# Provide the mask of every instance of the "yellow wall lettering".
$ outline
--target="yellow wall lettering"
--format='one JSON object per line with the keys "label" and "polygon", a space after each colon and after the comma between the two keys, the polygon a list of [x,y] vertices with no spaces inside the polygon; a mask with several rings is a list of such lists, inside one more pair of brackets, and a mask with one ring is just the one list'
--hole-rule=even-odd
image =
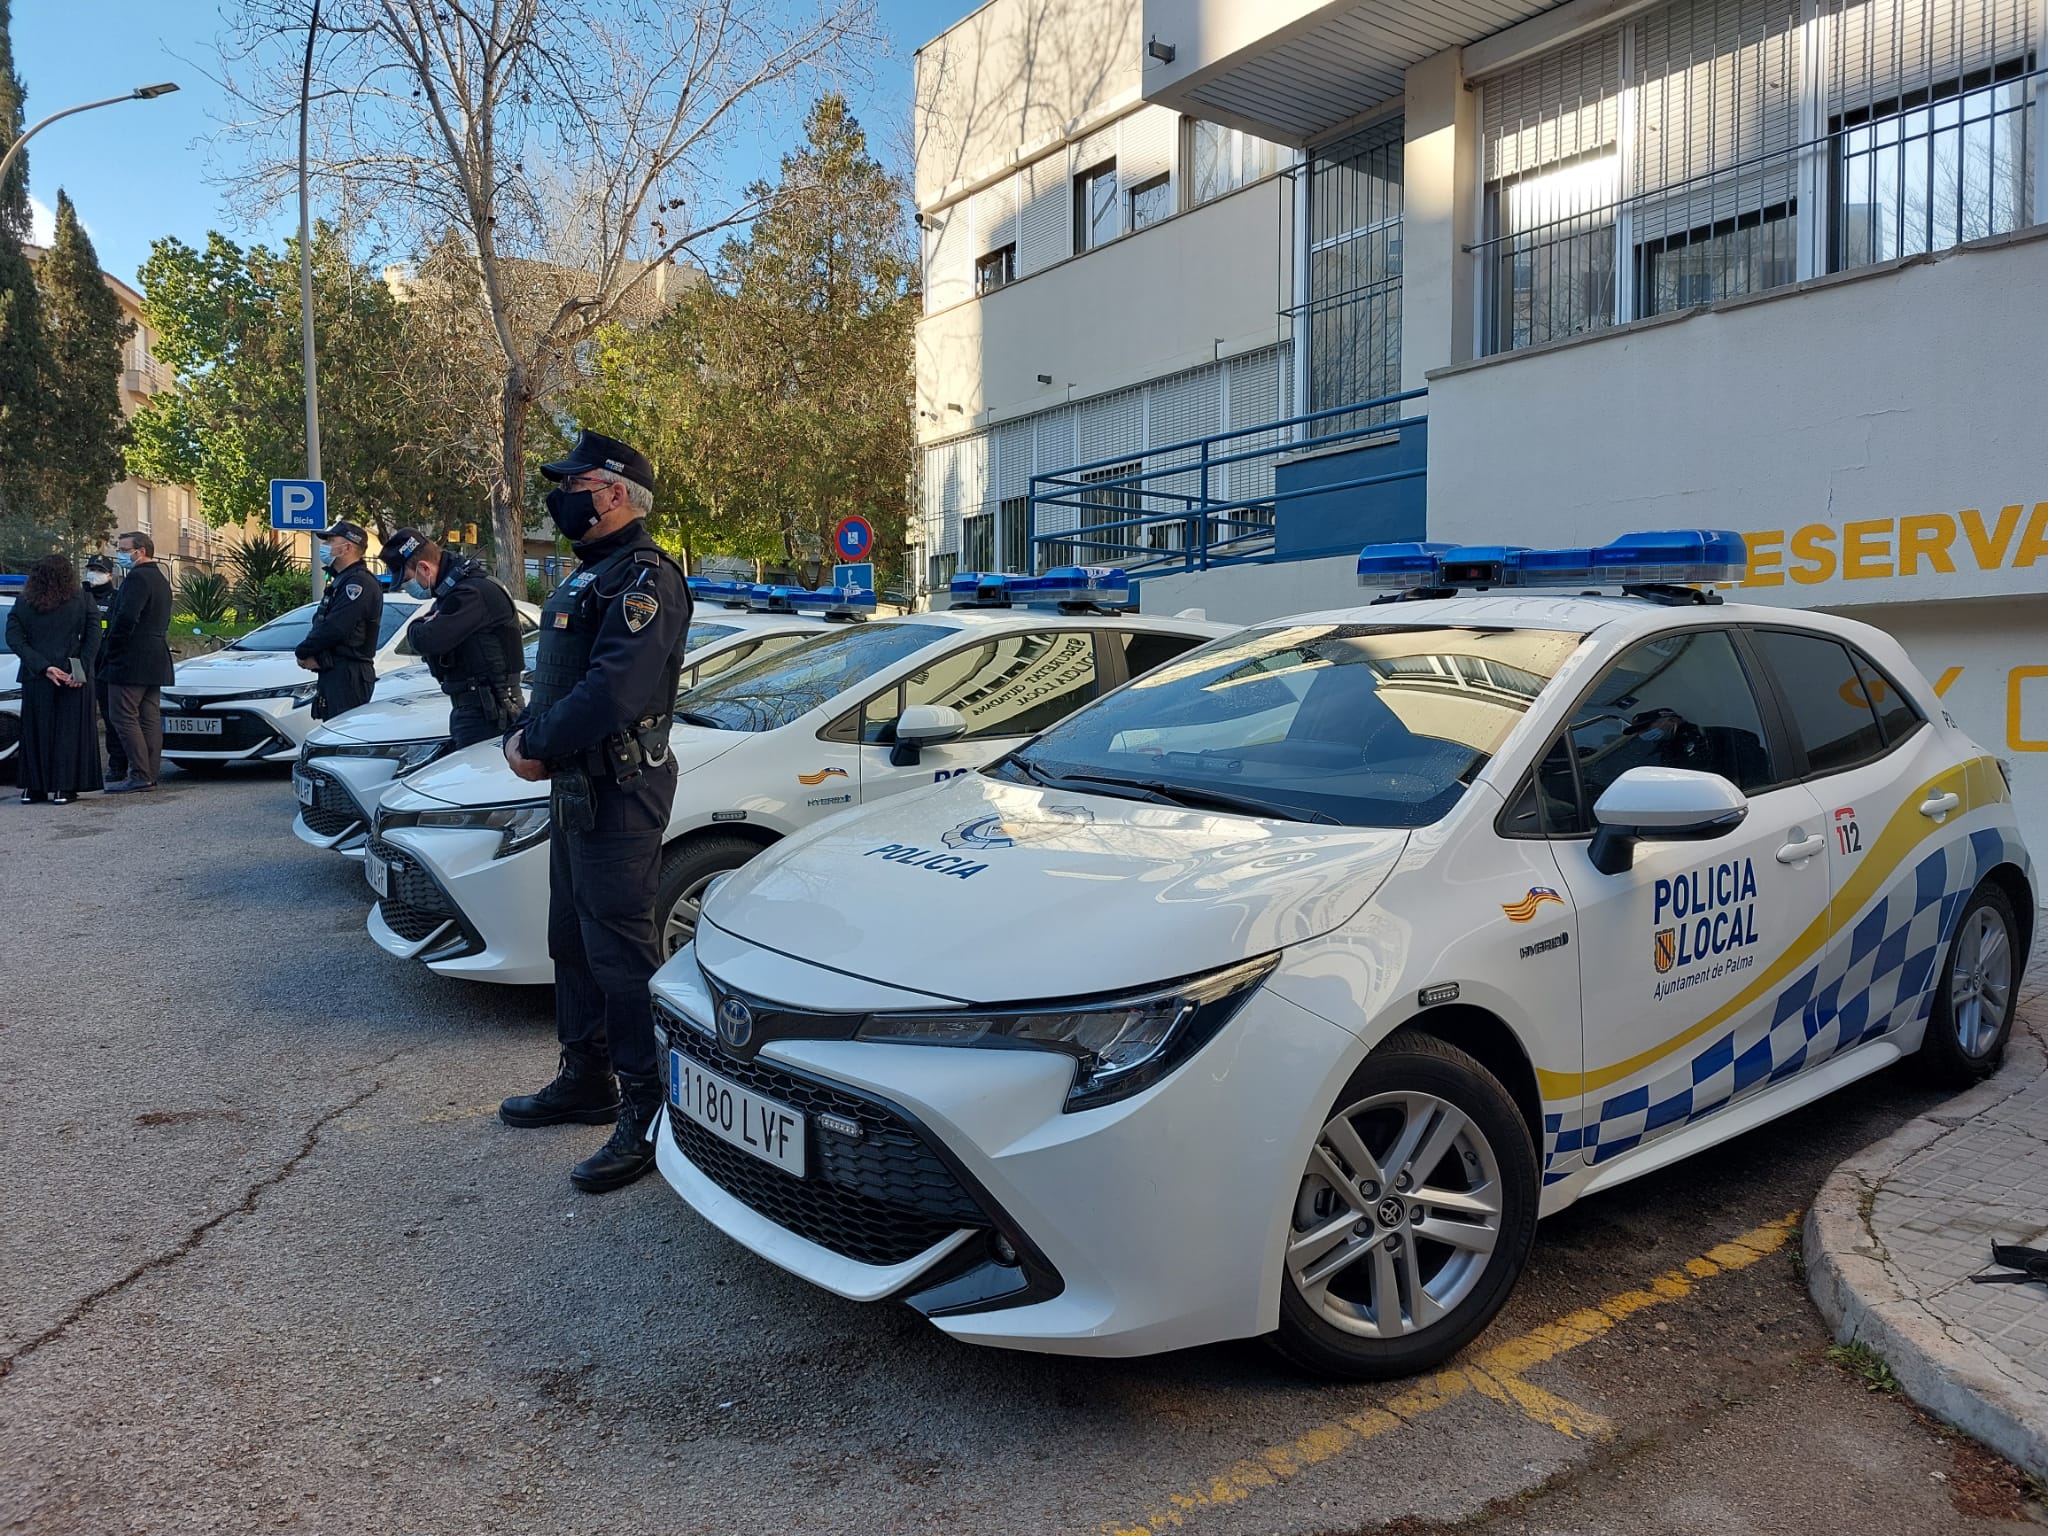
{"label": "yellow wall lettering", "polygon": [[1820,584],[1830,579],[1835,573],[1836,558],[1833,550],[1824,546],[1831,544],[1835,536],[1833,529],[1826,525],[1807,525],[1796,530],[1791,536],[1790,549],[1794,556],[1811,564],[1793,568],[1791,574],[1795,581],[1807,585]]}
{"label": "yellow wall lettering", "polygon": [[1842,573],[1845,580],[1866,579],[1891,576],[1894,572],[1890,557],[1891,520],[1861,520],[1845,522],[1842,528]]}
{"label": "yellow wall lettering", "polygon": [[2020,505],[2008,505],[2001,510],[1991,535],[1987,535],[1979,509],[1965,509],[1959,514],[1962,525],[1980,569],[1993,570],[2002,566],[2006,549],[2010,541],[2022,509]]}
{"label": "yellow wall lettering", "polygon": [[1918,574],[1920,561],[1924,558],[1933,571],[1946,574],[1953,573],[1955,568],[1949,550],[1956,536],[1956,521],[1947,514],[1926,514],[1902,519],[1899,524],[1898,573],[1903,576]]}
{"label": "yellow wall lettering", "polygon": [[2018,568],[2031,567],[2037,559],[2048,556],[2048,501],[2034,504],[2026,532],[2013,558],[2013,567]]}
{"label": "yellow wall lettering", "polygon": [[1951,686],[1959,679],[1965,669],[1961,666],[1952,666],[1945,670],[1940,677],[1933,685],[1937,697],[1943,697]]}
{"label": "yellow wall lettering", "polygon": [[2008,676],[2007,719],[2007,742],[2010,749],[2017,752],[2048,752],[2048,739],[2030,739],[2022,735],[2022,689],[2025,682],[2039,678],[2048,678],[2048,666],[2034,665],[2013,668]]}
{"label": "yellow wall lettering", "polygon": [[1741,586],[1748,587],[1780,586],[1784,582],[1782,541],[1784,536],[1782,531],[1774,530],[1749,534],[1745,539],[1748,552],[1748,570]]}

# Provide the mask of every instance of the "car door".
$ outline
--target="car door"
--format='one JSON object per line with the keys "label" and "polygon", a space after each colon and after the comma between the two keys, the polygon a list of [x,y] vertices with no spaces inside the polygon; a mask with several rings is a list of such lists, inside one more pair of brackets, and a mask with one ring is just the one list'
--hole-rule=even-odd
{"label": "car door", "polygon": [[1944,941],[1968,889],[1971,862],[1953,811],[1958,802],[1941,776],[1961,771],[1910,700],[1870,659],[1828,634],[1762,627],[1748,632],[1750,643],[1775,681],[1806,782],[1827,817],[1830,882],[1835,929],[1814,1006],[1816,1031],[1807,1049],[1806,1066],[1917,1020],[1930,999]]}
{"label": "car door", "polygon": [[[1824,819],[1814,794],[1796,780],[1769,696],[1755,688],[1745,656],[1726,629],[1681,628],[1633,643],[1606,669],[1578,704],[1562,738],[1565,760],[1549,760],[1553,779],[1567,773],[1553,829],[1559,868],[1578,913],[1582,1007],[1581,1156],[1596,1164],[1654,1140],[1768,1081],[1799,1069],[1807,1037],[1803,1022],[1826,941],[1829,892]],[[1637,840],[1629,870],[1603,875],[1589,859],[1592,806],[1622,772],[1642,765],[1713,771],[1733,781],[1749,800],[1741,825],[1710,840]]]}
{"label": "car door", "polygon": [[[944,654],[870,697],[858,712],[858,737],[861,743],[860,794],[863,802],[972,771],[1096,697],[1104,686],[1094,630],[1049,628],[1009,630]],[[914,760],[898,761],[892,727],[903,708],[916,704],[942,705],[959,710],[968,723],[963,737],[921,749]]]}

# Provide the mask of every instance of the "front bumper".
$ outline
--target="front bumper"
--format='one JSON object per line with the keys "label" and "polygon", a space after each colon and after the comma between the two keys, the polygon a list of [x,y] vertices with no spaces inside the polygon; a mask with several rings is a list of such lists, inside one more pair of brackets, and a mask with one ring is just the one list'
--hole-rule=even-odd
{"label": "front bumper", "polygon": [[[672,1116],[658,1141],[658,1167],[688,1205],[744,1246],[820,1286],[857,1299],[903,1298],[962,1340],[1054,1352],[1126,1357],[1264,1333],[1277,1325],[1283,1242],[1309,1149],[1333,1095],[1364,1053],[1359,1038],[1262,989],[1207,1047],[1147,1092],[1100,1109],[1063,1113],[1072,1063],[1050,1052],[894,1045],[845,1039],[777,1039],[743,1063],[684,1023],[670,1031],[704,1066],[804,1112],[818,1157],[799,1181]],[[887,1222],[866,1215],[862,1203],[832,1197],[826,1222],[802,1207],[791,1185],[841,1182],[809,1095],[821,1092],[852,1100],[921,1136],[966,1199],[900,1167]],[[690,1018],[709,1019],[709,996],[691,966],[672,964],[663,972],[663,1000]],[[1007,1288],[987,1272],[1001,1238],[1017,1256]],[[902,1217],[905,1194],[930,1205],[923,1225]],[[731,1172],[725,1152],[757,1165]]]}
{"label": "front bumper", "polygon": [[[312,847],[334,849],[353,859],[362,859],[381,796],[394,780],[396,763],[390,759],[334,755],[301,758],[294,763],[293,780],[299,806],[293,824],[294,835]],[[313,798],[309,804],[302,786],[310,786]]]}
{"label": "front bumper", "polygon": [[384,950],[400,958],[418,959],[440,974],[503,984],[548,984],[554,979],[554,966],[547,949],[548,853],[545,841],[504,858],[495,857],[502,840],[497,831],[399,826],[369,840],[366,850],[388,861],[395,875],[388,897],[379,899],[368,920],[369,933]]}
{"label": "front bumper", "polygon": [[[203,695],[181,694],[176,704],[168,693],[162,698],[163,758],[173,762],[273,762],[294,760],[302,743],[317,722],[311,718],[310,705],[295,705],[289,698],[241,700],[213,703]],[[220,721],[219,733],[203,733],[180,729],[180,722],[197,719]]]}

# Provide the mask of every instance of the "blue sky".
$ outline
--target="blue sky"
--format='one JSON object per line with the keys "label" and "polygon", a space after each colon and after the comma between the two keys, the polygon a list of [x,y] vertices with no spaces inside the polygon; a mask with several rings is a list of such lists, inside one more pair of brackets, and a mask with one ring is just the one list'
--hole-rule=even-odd
{"label": "blue sky", "polygon": [[[201,70],[217,71],[216,38],[222,29],[219,0],[14,0],[13,40],[17,69],[27,89],[26,118],[31,123],[55,110],[166,79],[180,82],[181,92],[152,101],[125,103],[64,120],[41,133],[29,147],[32,198],[48,209],[61,185],[77,205],[106,270],[132,283],[153,239],[170,234],[196,245],[215,227],[241,240],[280,240],[291,220],[255,229],[235,225],[208,177],[218,157],[208,146],[226,105]],[[855,108],[879,148],[888,148],[908,110],[911,51],[974,7],[978,0],[878,0],[881,18],[892,39],[891,55],[877,62],[871,84],[852,92]],[[735,182],[771,173],[787,143],[766,139],[736,146],[730,170]]]}

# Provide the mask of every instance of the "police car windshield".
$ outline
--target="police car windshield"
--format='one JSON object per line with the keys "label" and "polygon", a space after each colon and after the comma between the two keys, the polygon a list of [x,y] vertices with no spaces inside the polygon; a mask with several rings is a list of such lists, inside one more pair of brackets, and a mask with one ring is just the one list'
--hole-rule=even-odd
{"label": "police car windshield", "polygon": [[[316,611],[316,605],[309,604],[290,611],[231,643],[228,649],[241,651],[292,652],[306,638]],[[379,649],[388,642],[414,610],[414,604],[393,601],[387,597],[383,607],[378,642]]]}
{"label": "police car windshield", "polygon": [[958,625],[921,621],[913,623],[866,623],[828,632],[822,637],[721,674],[677,699],[676,716],[689,723],[745,732],[774,731],[868,680],[886,667],[958,632]]}
{"label": "police car windshield", "polygon": [[1124,787],[1144,798],[1300,820],[1377,827],[1421,827],[1444,816],[1583,637],[1577,633],[1382,624],[1316,624],[1267,627],[1220,640],[1166,664],[1052,728],[996,768],[1003,775],[1111,794]]}
{"label": "police car windshield", "polygon": [[715,640],[726,638],[739,632],[738,625],[692,622],[688,627],[685,651],[693,651]]}
{"label": "police car windshield", "polygon": [[12,598],[0,597],[0,655],[11,654],[11,649],[6,642],[5,633],[5,623],[12,606]]}

